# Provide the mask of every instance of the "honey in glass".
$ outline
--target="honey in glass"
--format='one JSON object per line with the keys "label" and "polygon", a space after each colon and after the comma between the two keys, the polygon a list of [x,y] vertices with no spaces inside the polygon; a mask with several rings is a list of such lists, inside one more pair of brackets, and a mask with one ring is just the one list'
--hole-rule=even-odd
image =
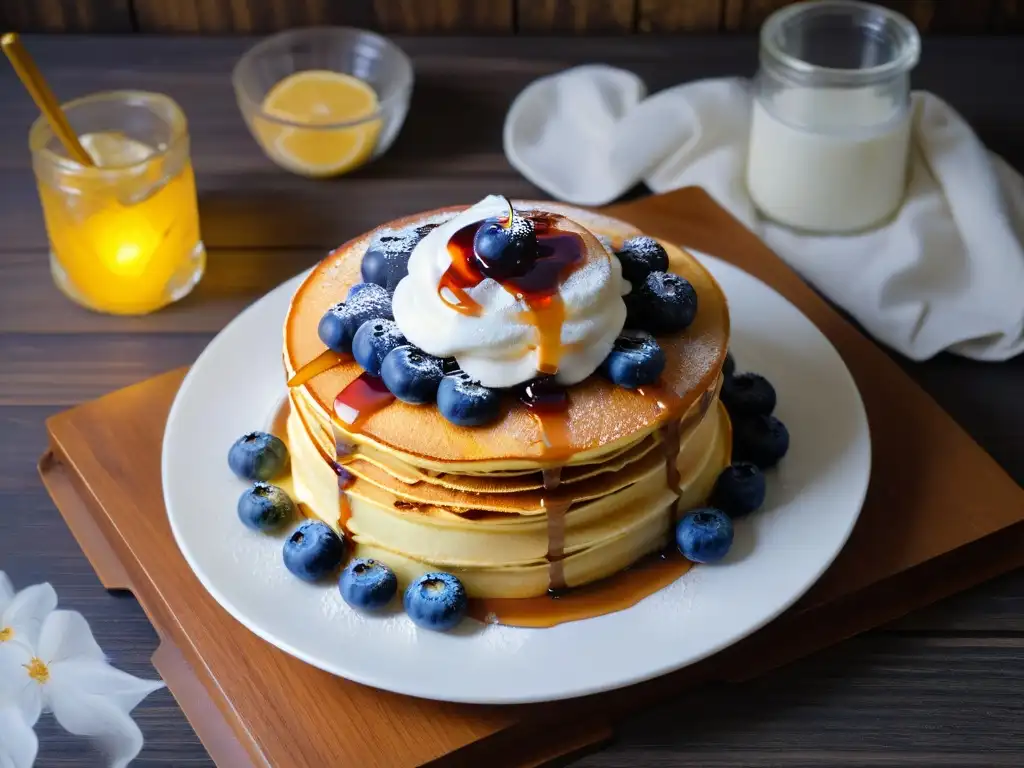
{"label": "honey in glass", "polygon": [[178,105],[165,96],[140,92],[118,92],[92,95],[63,106],[84,148],[97,165],[88,168],[69,158],[44,121],[37,121],[30,132],[30,145],[50,246],[51,271],[58,287],[73,300],[93,310],[117,314],[144,314],[158,309],[186,295],[200,279],[205,267],[205,250],[200,238],[196,192],[185,119]]}

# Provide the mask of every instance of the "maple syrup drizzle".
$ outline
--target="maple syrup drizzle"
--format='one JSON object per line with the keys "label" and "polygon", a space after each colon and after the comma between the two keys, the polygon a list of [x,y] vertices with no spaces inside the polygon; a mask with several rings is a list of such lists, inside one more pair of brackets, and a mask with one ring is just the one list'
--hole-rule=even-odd
{"label": "maple syrup drizzle", "polygon": [[547,523],[548,545],[546,556],[548,564],[548,585],[549,593],[557,593],[567,588],[564,572],[565,544],[565,517],[571,502],[562,500],[548,502],[546,499],[543,503],[547,512]]}
{"label": "maple syrup drizzle", "polygon": [[[548,545],[546,556],[549,567],[548,579],[549,583],[549,592],[556,592],[568,588],[564,576],[565,515],[571,505],[571,501],[543,499],[541,504],[546,508]],[[545,490],[554,492],[561,484],[561,466],[542,470],[543,484]]]}
{"label": "maple syrup drizzle", "polygon": [[381,379],[364,372],[348,384],[337,396],[334,403],[335,416],[351,431],[358,431],[368,418],[394,401],[395,397],[387,388]]}
{"label": "maple syrup drizzle", "polygon": [[654,400],[663,412],[664,421],[660,429],[660,433],[665,460],[667,486],[678,497],[673,506],[673,518],[678,519],[680,512],[678,505],[678,499],[681,495],[680,483],[681,479],[678,467],[678,458],[681,446],[681,436],[702,420],[706,414],[714,398],[715,386],[701,394],[696,412],[690,412],[684,417],[681,412],[684,406],[683,400],[674,392],[662,384],[638,388],[637,393]]}
{"label": "maple syrup drizzle", "polygon": [[301,386],[320,374],[337,366],[350,357],[328,349],[309,362],[304,365],[288,380],[287,385],[290,388]]}
{"label": "maple syrup drizzle", "polygon": [[561,479],[562,467],[554,467],[542,470],[543,486],[545,490],[555,490],[561,485]]}
{"label": "maple syrup drizzle", "polygon": [[[538,370],[545,374],[556,374],[562,356],[561,331],[565,316],[565,308],[559,292],[559,285],[583,260],[586,251],[582,238],[576,233],[559,230],[556,225],[560,217],[546,214],[534,213],[526,217],[533,223],[537,241],[538,253],[526,273],[497,281],[505,290],[526,304],[527,309],[522,315],[523,320],[533,325],[537,332]],[[447,245],[451,264],[440,279],[437,289],[439,297],[446,305],[465,315],[480,316],[482,307],[468,295],[467,290],[480,284],[486,277],[480,270],[474,250],[474,237],[483,222],[474,222],[454,232]]]}
{"label": "maple syrup drizzle", "polygon": [[[394,401],[394,397],[379,378],[371,376],[364,372],[345,387],[337,396],[334,403],[335,415],[352,431],[357,431],[367,418]],[[351,513],[351,505],[346,492],[356,481],[356,477],[343,466],[354,457],[356,447],[346,432],[336,424],[332,423],[333,434],[335,446],[335,459],[327,459],[338,477],[339,499],[339,527],[347,531]]]}
{"label": "maple syrup drizzle", "polygon": [[547,377],[532,380],[523,385],[519,397],[537,423],[541,432],[542,458],[546,461],[567,460],[574,453],[569,436],[567,414],[569,403],[568,395],[564,387],[551,378]]}
{"label": "maple syrup drizzle", "polygon": [[639,394],[655,401],[663,415],[663,423],[660,429],[660,433],[665,461],[667,487],[677,496],[677,501],[673,503],[673,519],[679,516],[678,499],[681,495],[680,483],[681,479],[678,467],[678,457],[680,452],[682,427],[680,420],[682,416],[683,401],[676,393],[662,383],[643,387],[637,389]]}

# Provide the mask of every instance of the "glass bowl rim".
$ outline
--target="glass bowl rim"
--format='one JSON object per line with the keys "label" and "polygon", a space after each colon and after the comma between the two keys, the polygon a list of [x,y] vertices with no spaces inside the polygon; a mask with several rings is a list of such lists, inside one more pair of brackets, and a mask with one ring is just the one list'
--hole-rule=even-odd
{"label": "glass bowl rim", "polygon": [[175,100],[163,93],[128,89],[96,92],[61,103],[61,108],[66,113],[86,103],[109,101],[116,101],[131,105],[143,105],[161,103],[169,108],[170,118],[167,122],[171,135],[162,148],[152,147],[153,151],[143,159],[129,164],[113,166],[85,166],[71,158],[53,151],[46,146],[55,135],[44,115],[39,115],[33,122],[29,130],[29,147],[31,155],[59,168],[64,173],[93,176],[100,178],[111,178],[143,169],[154,162],[165,158],[184,142],[188,141],[188,123],[184,112]]}
{"label": "glass bowl rim", "polygon": [[[372,31],[356,27],[338,25],[297,27],[268,36],[247,50],[238,60],[232,70],[231,81],[237,99],[244,103],[246,120],[253,116],[286,127],[317,131],[335,130],[354,127],[382,119],[391,109],[394,104],[408,99],[414,82],[414,73],[411,60],[402,48],[384,36]],[[399,61],[402,71],[397,88],[387,97],[378,101],[377,109],[371,114],[357,119],[334,123],[314,124],[286,119],[263,111],[262,106],[241,83],[242,70],[251,65],[256,57],[275,45],[289,38],[331,37],[339,33],[355,33],[356,37],[370,38]],[[351,73],[332,70],[347,75]]]}

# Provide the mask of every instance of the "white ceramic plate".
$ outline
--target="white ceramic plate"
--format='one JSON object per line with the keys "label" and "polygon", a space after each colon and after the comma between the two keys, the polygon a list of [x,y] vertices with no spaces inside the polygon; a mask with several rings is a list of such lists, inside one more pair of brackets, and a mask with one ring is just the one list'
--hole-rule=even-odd
{"label": "white ceramic plate", "polygon": [[204,586],[229,613],[256,634],[285,651],[324,670],[367,685],[417,697],[473,703],[523,703],[574,697],[632,684],[696,662],[754,632],[790,606],[818,579],[844,545],[862,507],[871,464],[868,425],[859,393],[840,356],[812,323],[777,293],[748,274],[717,259],[703,257],[729,298],[733,331],[732,350],[740,369],[761,372],[774,383],[780,400],[776,412],[792,433],[790,453],[770,475],[766,508],[737,524],[734,548],[724,563],[696,568],[674,584],[625,611],[543,630],[487,626],[468,620],[450,635],[418,630],[400,611],[380,618],[350,610],[333,586],[313,586],[295,579],[286,570],[280,556],[284,536],[268,536],[249,531],[238,522],[234,505],[245,486],[228,471],[227,448],[242,433],[263,426],[285,387],[280,357],[281,328],[288,301],[302,276],[285,283],[247,309],[213,340],[189,372],[171,409],[163,447],[164,495],[172,529],[184,556]]}

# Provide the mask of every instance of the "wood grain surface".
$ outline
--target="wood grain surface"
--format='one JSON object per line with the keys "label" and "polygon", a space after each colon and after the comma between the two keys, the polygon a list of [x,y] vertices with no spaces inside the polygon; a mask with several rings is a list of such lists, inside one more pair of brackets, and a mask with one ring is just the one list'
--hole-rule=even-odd
{"label": "wood grain surface", "polygon": [[[190,34],[237,34],[266,33],[299,26],[345,24],[404,34],[583,34],[730,32],[754,31],[772,11],[796,0],[0,0],[0,27],[11,27],[20,31],[131,32]],[[1024,10],[1019,0],[876,0],[908,15],[925,33],[1005,33],[1022,30]]]}
{"label": "wood grain surface", "polygon": [[[696,77],[752,72],[757,46],[750,37],[686,42],[659,40],[401,40],[417,66],[417,91],[406,127],[387,157],[356,174],[333,182],[306,181],[287,175],[261,156],[235,110],[227,72],[251,40],[128,38],[29,39],[33,51],[62,98],[111,87],[130,86],[167,92],[184,105],[189,118],[211,271],[194,298],[151,318],[127,320],[90,315],[67,303],[47,281],[46,246],[25,143],[33,109],[7,68],[0,72],[0,310],[0,565],[19,586],[47,579],[55,585],[63,606],[85,612],[99,641],[117,665],[135,674],[153,675],[149,660],[157,640],[136,601],[104,591],[38,482],[34,462],[45,446],[44,418],[68,406],[190,361],[230,315],[335,244],[386,218],[451,202],[467,202],[493,191],[540,195],[514,173],[501,156],[500,122],[510,100],[527,81],[573,63],[602,60],[636,70],[653,89]],[[757,682],[702,691],[630,720],[612,746],[579,762],[584,766],[957,766],[1015,766],[1024,763],[1020,692],[1024,668],[1024,573],[1018,572]],[[1011,39],[932,39],[915,74],[915,86],[936,91],[964,113],[990,146],[1024,169],[1021,102],[1010,98],[1024,61],[1022,42]],[[898,360],[1017,480],[1024,484],[1024,360],[985,365],[943,355],[922,365]],[[147,738],[141,766],[209,766],[210,760],[166,691],[147,699],[135,714]],[[40,724],[40,766],[93,764],[82,743],[45,718]],[[474,116],[472,121],[450,119],[454,110]]]}

